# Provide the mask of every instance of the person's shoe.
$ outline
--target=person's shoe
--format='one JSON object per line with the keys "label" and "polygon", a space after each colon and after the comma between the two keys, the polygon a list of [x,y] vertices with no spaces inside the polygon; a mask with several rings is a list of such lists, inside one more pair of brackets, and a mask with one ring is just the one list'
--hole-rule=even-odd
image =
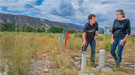
{"label": "person's shoe", "polygon": [[120,67],[121,66],[116,65],[115,69],[114,67],[113,70],[114,71],[118,71]]}
{"label": "person's shoe", "polygon": [[81,58],[79,64],[80,66],[81,64]]}
{"label": "person's shoe", "polygon": [[95,67],[97,66],[93,63],[92,62],[92,67],[96,68]]}
{"label": "person's shoe", "polygon": [[115,66],[115,68],[113,68],[113,71],[117,71],[118,70]]}

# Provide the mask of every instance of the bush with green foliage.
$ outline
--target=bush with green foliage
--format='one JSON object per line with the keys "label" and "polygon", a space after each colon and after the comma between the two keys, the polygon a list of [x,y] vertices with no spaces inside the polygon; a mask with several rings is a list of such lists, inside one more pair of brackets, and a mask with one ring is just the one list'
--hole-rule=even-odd
{"label": "bush with green foliage", "polygon": [[13,31],[12,28],[13,30],[13,26],[11,24],[7,23],[3,23],[3,26],[1,27],[1,31]]}
{"label": "bush with green foliage", "polygon": [[133,41],[131,42],[135,43],[135,37],[129,36],[127,39],[127,41]]}
{"label": "bush with green foliage", "polygon": [[8,31],[12,32],[10,31],[23,32],[36,32],[37,30],[28,26],[25,25],[21,27],[17,26],[13,26],[12,24],[7,23],[3,23],[3,26],[0,27],[0,31]]}
{"label": "bush with green foliage", "polygon": [[81,49],[81,44],[79,43],[75,43],[74,45],[75,49]]}
{"label": "bush with green foliage", "polygon": [[41,32],[45,32],[45,28],[43,27],[39,27],[38,26],[37,31],[41,33]]}
{"label": "bush with green foliage", "polygon": [[82,33],[77,33],[73,36],[76,37],[82,38]]}
{"label": "bush with green foliage", "polygon": [[[37,29],[29,27],[30,26],[23,25],[22,27],[20,26],[14,26],[11,24],[7,23],[3,23],[3,26],[0,27],[0,31],[3,31],[1,32],[5,31],[9,31],[12,32],[10,31],[23,32],[41,32],[39,33],[44,32],[45,32],[45,28],[43,27],[38,27]],[[57,27],[51,26],[48,30],[47,32],[52,33],[50,32],[55,33],[63,33],[63,29],[65,29],[61,27]],[[75,30],[67,30],[68,33],[75,33]]]}
{"label": "bush with green foliage", "polygon": [[67,30],[68,33],[75,33],[75,30]]}
{"label": "bush with green foliage", "polygon": [[111,35],[105,35],[105,39],[107,40],[111,38]]}
{"label": "bush with green foliage", "polygon": [[54,35],[52,34],[48,34],[48,37],[53,38],[54,38]]}
{"label": "bush with green foliage", "polygon": [[101,41],[105,39],[101,36],[97,36],[99,37],[96,39]]}
{"label": "bush with green foliage", "polygon": [[68,39],[71,39],[72,38],[70,34],[68,37]]}
{"label": "bush with green foliage", "polygon": [[105,42],[105,49],[106,51],[110,51],[111,47],[111,43],[112,42],[109,41]]}
{"label": "bush with green foliage", "polygon": [[57,27],[51,26],[48,30],[49,34],[50,32],[55,33],[62,33],[63,32],[63,28],[61,27]]}

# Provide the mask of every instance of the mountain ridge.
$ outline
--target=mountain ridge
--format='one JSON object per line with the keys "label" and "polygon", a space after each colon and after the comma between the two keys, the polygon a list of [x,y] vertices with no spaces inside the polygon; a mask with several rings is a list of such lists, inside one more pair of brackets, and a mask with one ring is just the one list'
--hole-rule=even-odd
{"label": "mountain ridge", "polygon": [[24,15],[18,15],[8,14],[0,13],[0,25],[2,26],[3,23],[9,23],[13,25],[21,26],[26,25],[33,28],[44,27],[47,29],[50,29],[48,28],[52,26],[56,27],[60,27],[70,30],[75,30],[76,32],[81,31],[83,30],[80,28],[75,27],[62,22],[52,21],[51,21],[47,19],[38,18]]}
{"label": "mountain ridge", "polygon": [[[83,29],[84,26],[79,25],[71,23],[66,23],[66,24],[76,27]],[[103,33],[104,32],[104,28],[100,27],[98,27],[98,31],[99,33]]]}

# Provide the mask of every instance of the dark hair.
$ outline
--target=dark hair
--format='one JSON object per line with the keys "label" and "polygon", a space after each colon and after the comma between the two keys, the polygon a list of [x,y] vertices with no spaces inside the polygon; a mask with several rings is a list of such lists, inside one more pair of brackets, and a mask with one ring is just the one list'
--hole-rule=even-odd
{"label": "dark hair", "polygon": [[93,18],[91,17],[96,17],[96,15],[94,14],[89,14],[88,16],[88,20],[91,19]]}
{"label": "dark hair", "polygon": [[123,18],[125,18],[125,14],[123,10],[121,9],[120,9],[115,12],[119,12],[122,16],[123,14]]}

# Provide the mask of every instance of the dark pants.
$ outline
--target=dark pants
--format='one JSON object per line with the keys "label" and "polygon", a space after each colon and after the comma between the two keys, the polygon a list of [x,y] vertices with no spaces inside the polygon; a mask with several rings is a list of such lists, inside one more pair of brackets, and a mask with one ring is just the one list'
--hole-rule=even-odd
{"label": "dark pants", "polygon": [[[94,40],[90,42],[86,41],[87,43],[87,45],[83,46],[82,47],[82,52],[86,52],[86,50],[89,44],[90,44],[91,48],[91,56],[90,60],[93,64],[94,63],[95,51],[96,41]],[[82,59],[82,55],[81,53],[81,57]],[[81,63],[81,60],[80,61]]]}
{"label": "dark pants", "polygon": [[[111,48],[110,53],[111,53],[113,57],[116,62],[116,64],[118,67],[122,59],[122,53],[124,46],[126,42],[125,42],[123,46],[121,46],[119,45],[121,40],[125,39],[123,38],[113,38],[114,39],[114,43],[115,44],[111,45]],[[115,51],[118,44],[117,56],[115,52]]]}

